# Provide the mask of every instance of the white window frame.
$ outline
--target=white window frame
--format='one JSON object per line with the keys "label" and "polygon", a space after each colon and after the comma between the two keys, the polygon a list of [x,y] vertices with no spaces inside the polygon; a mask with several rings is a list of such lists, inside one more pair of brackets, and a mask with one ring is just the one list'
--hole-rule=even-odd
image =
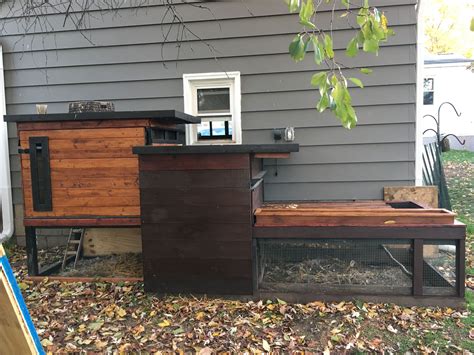
{"label": "white window frame", "polygon": [[[213,140],[199,141],[197,137],[197,124],[190,124],[186,125],[186,142],[188,145],[197,144],[203,145],[218,144],[242,144],[241,111],[241,87],[240,72],[219,72],[215,73],[206,73],[184,74],[183,78],[184,112],[191,115],[197,115],[197,89],[229,88],[230,100],[230,112],[232,119],[230,123],[232,126],[232,140]],[[212,117],[213,114],[206,114],[207,117]]]}

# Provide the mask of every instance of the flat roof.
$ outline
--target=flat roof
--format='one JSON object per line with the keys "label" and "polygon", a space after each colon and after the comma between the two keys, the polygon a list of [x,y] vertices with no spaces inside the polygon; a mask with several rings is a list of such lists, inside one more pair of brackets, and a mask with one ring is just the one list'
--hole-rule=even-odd
{"label": "flat roof", "polygon": [[63,113],[39,114],[4,115],[5,122],[47,122],[70,121],[108,120],[116,120],[125,119],[129,120],[138,119],[149,119],[158,120],[162,122],[180,124],[199,123],[201,122],[200,118],[174,110],[155,110],[153,111],[124,111],[102,112]]}

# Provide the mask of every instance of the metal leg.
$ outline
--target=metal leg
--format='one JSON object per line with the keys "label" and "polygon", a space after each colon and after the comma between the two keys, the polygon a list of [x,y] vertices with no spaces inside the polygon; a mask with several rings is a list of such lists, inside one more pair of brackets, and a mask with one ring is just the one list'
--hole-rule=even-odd
{"label": "metal leg", "polygon": [[25,227],[26,246],[27,258],[27,262],[28,274],[31,276],[35,276],[39,275],[39,270],[37,250],[36,227]]}

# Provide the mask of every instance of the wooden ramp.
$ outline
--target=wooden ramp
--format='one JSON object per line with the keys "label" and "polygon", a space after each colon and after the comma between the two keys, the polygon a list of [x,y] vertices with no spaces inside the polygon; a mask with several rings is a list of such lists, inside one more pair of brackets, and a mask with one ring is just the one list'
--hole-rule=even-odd
{"label": "wooden ramp", "polygon": [[45,354],[23,299],[22,295],[1,244],[0,245],[0,355],[15,354]]}

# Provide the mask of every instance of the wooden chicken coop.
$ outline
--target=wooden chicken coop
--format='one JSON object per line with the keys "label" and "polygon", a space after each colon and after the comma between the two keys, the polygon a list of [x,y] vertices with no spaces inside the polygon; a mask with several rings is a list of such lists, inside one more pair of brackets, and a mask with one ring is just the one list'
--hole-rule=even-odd
{"label": "wooden chicken coop", "polygon": [[138,181],[138,157],[132,153],[132,146],[157,144],[174,145],[184,144],[184,124],[200,122],[198,118],[172,110],[167,111],[99,112],[30,115],[5,115],[5,121],[17,123],[21,160],[24,206],[24,221],[28,253],[28,263],[30,276],[40,274],[36,254],[36,228],[73,227],[121,227],[140,226],[140,199]]}
{"label": "wooden chicken coop", "polygon": [[182,124],[198,123],[200,119],[175,111],[154,111],[150,112],[113,112],[6,116],[6,120],[17,123],[21,158],[29,275],[40,275],[37,259],[35,228],[43,227],[141,227],[141,233],[145,290],[152,292],[234,295],[258,298],[278,297],[296,301],[363,297],[378,301],[458,305],[464,298],[465,236],[467,226],[455,220],[456,214],[443,209],[427,208],[409,201],[267,201],[265,193],[266,166],[263,159],[286,159],[300,150],[298,144],[185,145]]}

